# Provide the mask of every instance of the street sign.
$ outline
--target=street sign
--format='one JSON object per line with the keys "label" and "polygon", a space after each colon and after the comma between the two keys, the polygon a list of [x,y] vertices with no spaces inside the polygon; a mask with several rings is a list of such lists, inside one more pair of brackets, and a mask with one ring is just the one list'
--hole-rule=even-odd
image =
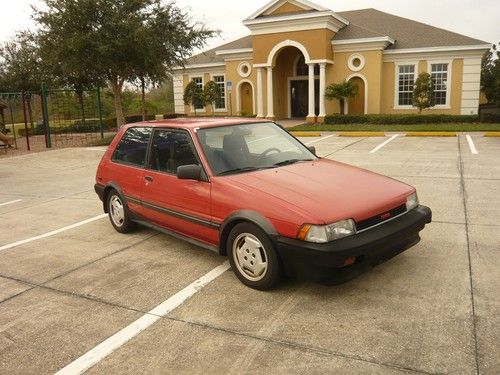
{"label": "street sign", "polygon": [[232,81],[228,80],[227,83],[227,90],[228,92],[232,92],[232,86],[233,88]]}

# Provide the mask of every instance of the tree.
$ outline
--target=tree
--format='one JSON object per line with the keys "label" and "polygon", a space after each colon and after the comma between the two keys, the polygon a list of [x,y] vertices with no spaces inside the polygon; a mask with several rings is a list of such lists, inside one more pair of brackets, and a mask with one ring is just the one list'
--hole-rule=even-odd
{"label": "tree", "polygon": [[124,123],[123,102],[122,95],[125,83],[139,80],[143,93],[149,83],[161,81],[168,70],[183,63],[193,50],[204,46],[208,38],[214,36],[217,32],[193,21],[187,13],[177,7],[175,3],[162,0],[44,0],[46,6],[42,9],[35,9],[35,17],[45,34],[66,34],[63,47],[95,75],[106,79],[113,93],[118,127]]}
{"label": "tree", "polygon": [[425,73],[420,73],[415,83],[415,84],[412,96],[412,102],[413,106],[417,107],[419,111],[419,115],[423,111],[421,110],[435,106],[434,86],[430,73]]}
{"label": "tree", "polygon": [[196,117],[196,108],[204,104],[203,91],[193,80],[186,85],[184,92],[184,97],[183,97],[185,105],[192,105],[194,109],[195,115]]}
{"label": "tree", "polygon": [[[63,10],[65,13],[52,12],[50,6],[57,7],[59,1],[47,1],[49,11],[41,11],[35,10],[34,18],[41,27],[37,35],[40,55],[43,69],[52,76],[56,86],[74,89],[78,99],[81,121],[85,121],[84,91],[106,84],[103,71],[99,70],[99,44],[94,31],[98,26],[94,15],[92,1],[65,1]],[[65,17],[68,13],[77,14],[78,18],[71,21]],[[59,24],[62,20],[65,24]]]}
{"label": "tree", "polygon": [[219,85],[212,80],[210,80],[205,84],[203,92],[204,104],[209,104],[211,105],[212,113],[214,113],[214,104],[221,100],[221,94]]}
{"label": "tree", "polygon": [[492,49],[485,54],[482,60],[481,79],[481,90],[485,95],[489,103],[496,103],[500,102],[500,57],[497,49],[495,45],[493,45]]}
{"label": "tree", "polygon": [[340,112],[342,115],[345,114],[345,102],[351,97],[355,96],[358,91],[358,86],[351,81],[347,81],[345,80],[340,83],[336,84],[331,84],[326,88],[325,93],[325,97],[329,100],[339,100],[340,104]]}
{"label": "tree", "polygon": [[[27,92],[29,94],[39,91],[42,81],[50,79],[42,68],[42,63],[39,54],[39,49],[34,35],[29,32],[25,31],[17,34],[11,41],[3,43],[0,47],[0,92]],[[33,127],[33,113],[31,105],[31,97],[28,96],[26,102],[32,129]]]}

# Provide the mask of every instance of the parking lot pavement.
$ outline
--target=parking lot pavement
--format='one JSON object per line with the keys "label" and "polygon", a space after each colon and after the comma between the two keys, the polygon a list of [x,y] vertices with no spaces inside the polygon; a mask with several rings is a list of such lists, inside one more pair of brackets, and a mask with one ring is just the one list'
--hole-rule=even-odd
{"label": "parking lot pavement", "polygon": [[[318,154],[392,176],[416,186],[421,202],[432,207],[434,222],[422,232],[422,241],[415,247],[345,285],[329,287],[290,279],[271,292],[259,292],[243,286],[231,272],[226,272],[203,287],[195,287],[193,296],[155,323],[128,338],[107,356],[98,350],[99,361],[87,373],[297,373],[396,374],[401,373],[500,374],[500,230],[500,204],[496,198],[500,195],[500,139],[471,136],[478,153],[473,155],[464,134],[457,138],[396,138],[379,147],[391,137],[349,138],[326,134],[318,138],[303,138],[304,143],[316,146]],[[123,328],[133,326],[138,318],[152,316],[149,311],[222,263],[223,257],[145,228],[127,236],[116,233],[106,218],[99,218],[103,208],[93,192],[94,171],[103,151],[84,149],[67,149],[0,160],[0,168],[7,173],[0,175],[0,248],[26,239],[30,241],[0,251],[0,372],[50,374],[71,363]]]}

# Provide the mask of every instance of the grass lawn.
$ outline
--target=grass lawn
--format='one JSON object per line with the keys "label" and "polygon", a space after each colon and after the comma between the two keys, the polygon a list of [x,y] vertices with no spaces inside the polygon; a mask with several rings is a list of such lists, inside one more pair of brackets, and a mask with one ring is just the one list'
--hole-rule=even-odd
{"label": "grass lawn", "polygon": [[389,132],[408,131],[423,131],[427,132],[432,131],[456,131],[460,132],[489,131],[500,131],[500,123],[490,124],[492,123],[440,123],[436,124],[393,124],[389,125],[379,124],[317,124],[309,125],[305,124],[286,129],[292,131],[385,131]]}

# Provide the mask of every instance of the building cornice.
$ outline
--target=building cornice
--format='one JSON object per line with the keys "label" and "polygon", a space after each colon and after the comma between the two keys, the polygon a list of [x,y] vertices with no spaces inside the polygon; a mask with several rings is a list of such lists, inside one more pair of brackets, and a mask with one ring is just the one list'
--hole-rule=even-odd
{"label": "building cornice", "polygon": [[371,50],[383,50],[389,46],[389,45],[394,44],[395,40],[386,35],[382,37],[360,38],[358,39],[332,40],[333,52],[355,52]]}
{"label": "building cornice", "polygon": [[491,48],[491,45],[487,44],[480,44],[482,45],[459,46],[434,47],[394,50],[387,50],[383,51],[383,62],[394,62],[418,59],[431,59],[454,58],[476,57],[481,58],[485,52]]}
{"label": "building cornice", "polygon": [[273,33],[308,30],[326,28],[336,32],[350,23],[348,21],[331,11],[322,11],[320,12],[316,12],[301,14],[292,14],[273,17],[259,18],[251,20],[244,20],[243,24],[251,30],[252,35],[268,34]]}
{"label": "building cornice", "polygon": [[[246,19],[249,20],[256,19],[257,17],[271,13],[281,6],[286,1],[278,0],[272,0],[260,8]],[[292,4],[297,6],[305,10],[305,11],[310,10],[325,11],[329,9],[319,5],[307,0],[287,0]]]}
{"label": "building cornice", "polygon": [[225,67],[226,63],[224,62],[219,62],[215,63],[209,63],[193,64],[182,66],[178,66],[173,68],[172,70],[176,71],[183,70],[199,69],[206,68],[208,69],[212,68]]}
{"label": "building cornice", "polygon": [[491,44],[479,44],[481,45],[451,46],[428,47],[422,48],[398,49],[384,51],[384,55],[393,55],[413,53],[441,52],[469,51],[485,51],[489,50],[492,46]]}
{"label": "building cornice", "polygon": [[233,49],[223,50],[219,50],[214,53],[217,55],[225,55],[244,54],[249,54],[253,53],[253,48],[241,48],[239,49]]}

